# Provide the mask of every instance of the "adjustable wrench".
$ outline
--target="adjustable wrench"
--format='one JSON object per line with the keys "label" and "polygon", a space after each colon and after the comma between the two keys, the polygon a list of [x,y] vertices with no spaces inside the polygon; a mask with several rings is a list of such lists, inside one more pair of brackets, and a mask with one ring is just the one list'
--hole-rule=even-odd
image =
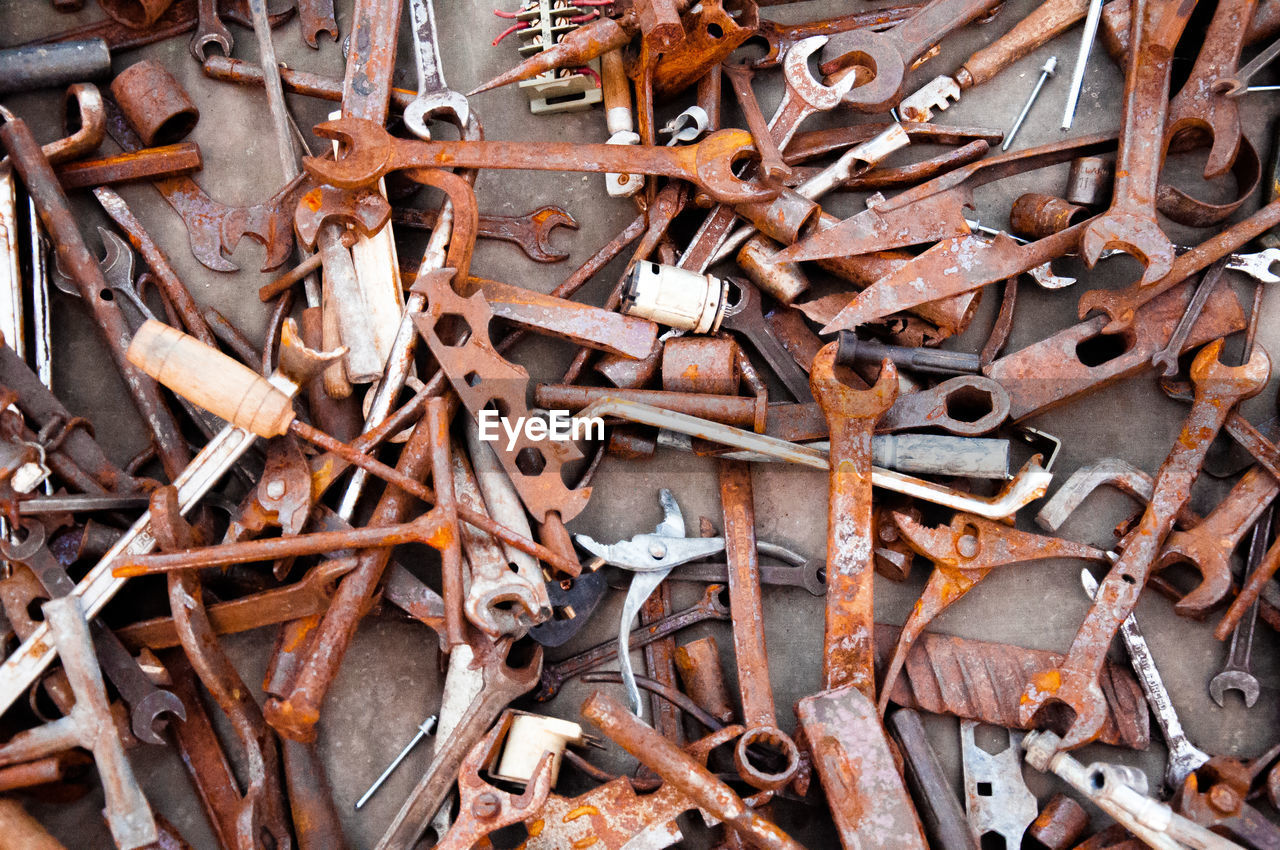
{"label": "adjustable wrench", "polygon": [[469,105],[465,96],[448,88],[445,81],[436,40],[436,28],[433,0],[408,0],[413,37],[414,52],[418,77],[418,95],[404,108],[403,119],[406,127],[422,140],[431,139],[427,118],[444,112],[459,126],[466,126],[469,120]]}
{"label": "adjustable wrench", "polygon": [[1096,739],[1106,718],[1106,702],[1098,678],[1114,635],[1133,608],[1152,571],[1160,546],[1172,527],[1176,516],[1189,497],[1191,488],[1207,449],[1237,402],[1261,392],[1270,374],[1270,360],[1263,348],[1257,345],[1247,365],[1229,368],[1218,360],[1222,347],[1221,338],[1206,346],[1194,360],[1191,372],[1196,396],[1178,439],[1159,471],[1152,499],[1122,555],[1102,584],[1097,598],[1075,638],[1063,665],[1032,674],[1020,706],[1020,721],[1044,726],[1050,720],[1043,712],[1064,706],[1075,713],[1063,738],[1063,748],[1073,748]]}
{"label": "adjustable wrench", "polygon": [[317,125],[313,130],[316,136],[341,142],[346,153],[337,161],[306,157],[303,165],[316,179],[338,187],[352,189],[370,185],[390,171],[434,167],[449,167],[654,174],[691,181],[716,201],[733,204],[772,200],[780,190],[747,182],[734,173],[735,162],[755,152],[749,132],[732,128],[712,133],[697,144],[677,148],[557,142],[532,143],[491,141],[411,141],[394,138],[378,123],[359,118],[345,117]]}
{"label": "adjustable wrench", "polygon": [[[1168,752],[1165,769],[1164,783],[1171,789],[1180,788],[1187,775],[1209,760],[1209,755],[1193,745],[1186,736],[1158,670],[1151,655],[1149,647],[1139,628],[1134,616],[1131,612],[1123,621],[1120,631],[1136,675],[1165,740]],[[1088,570],[1081,570],[1081,580],[1087,594],[1093,600],[1098,590],[1097,581]]]}

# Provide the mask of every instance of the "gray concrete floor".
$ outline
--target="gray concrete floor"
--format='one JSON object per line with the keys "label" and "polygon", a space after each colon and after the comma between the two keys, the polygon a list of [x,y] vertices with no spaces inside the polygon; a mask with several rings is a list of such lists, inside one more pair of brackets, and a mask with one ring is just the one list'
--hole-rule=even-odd
{"label": "gray concrete floor", "polygon": [[[365,621],[325,707],[320,745],[351,847],[372,846],[420,775],[428,756],[415,751],[362,813],[351,804],[439,702],[441,679],[433,634],[388,614]],[[1234,696],[1222,710],[1210,701],[1205,685],[1224,660],[1226,647],[1212,639],[1212,624],[1176,619],[1168,602],[1149,592],[1136,611],[1191,740],[1211,753],[1252,758],[1275,743],[1277,661],[1272,631],[1260,628],[1253,662],[1264,689],[1258,705],[1247,711]],[[115,57],[116,72],[145,57],[159,60],[185,85],[202,112],[192,137],[203,150],[205,167],[197,179],[213,197],[231,203],[253,203],[283,182],[263,92],[206,80],[182,37]],[[488,171],[475,184],[482,211],[519,214],[550,202],[567,208],[582,224],[578,233],[558,235],[572,256],[563,264],[545,267],[528,262],[512,245],[482,241],[477,247],[473,273],[547,292],[634,216],[631,202],[606,198],[598,175]],[[933,625],[938,632],[1065,651],[1087,609],[1074,562],[1056,561],[997,572]],[[1103,456],[1119,456],[1154,474],[1167,452],[1187,408],[1162,397],[1148,372],[1029,422],[1064,439],[1055,470],[1060,482],[1077,467]],[[720,526],[717,482],[711,462],[665,451],[646,464],[605,460],[595,480],[595,496],[570,528],[609,541],[650,529],[659,519],[658,488],[673,489],[688,521],[704,515]],[[111,454],[121,462],[143,447],[141,431],[80,305],[55,292],[56,390],[75,412],[91,417]],[[246,239],[233,257],[242,269],[233,275],[210,272],[191,257],[182,223],[148,186],[121,190],[198,300],[217,307],[256,341],[262,338],[267,314],[256,298],[262,249]],[[938,117],[937,123],[1006,128],[1013,122],[1047,56],[1058,55],[1060,74],[1049,82],[1017,141],[1019,148],[1063,138],[1058,121],[1079,36],[1078,28],[1027,57]],[[818,689],[823,601],[798,590],[768,589],[766,625],[781,725],[793,728],[792,702]],[[754,476],[758,536],[819,557],[825,548],[825,483],[823,475],[797,468],[761,464]],[[515,63],[514,46],[487,44],[507,24],[491,15],[492,0],[453,0],[437,3],[447,79],[463,92]],[[531,117],[523,96],[511,87],[472,98],[490,139],[604,141],[602,112]],[[1076,296],[1087,288],[1120,286],[1132,279],[1133,265],[1114,259],[1085,274],[1073,289],[1053,292],[1022,285],[1011,351],[1075,322]],[[151,802],[199,849],[214,843],[175,754],[159,748],[140,748],[131,755]],[[1120,121],[1121,72],[1100,48],[1091,63],[1073,134],[1115,130]],[[909,89],[958,67],[971,52],[1006,30],[1037,5],[1031,0],[1010,0],[995,19],[947,38],[939,55],[911,74]],[[10,44],[99,17],[95,3],[78,15],[55,16],[41,0],[0,3],[0,44]],[[69,807],[35,805],[32,810],[70,847],[107,847],[111,843],[98,817],[100,793]],[[1065,180],[1065,165],[980,189],[977,212],[985,225],[1004,227],[1012,199],[1026,190],[1060,192]],[[1061,531],[1064,537],[1104,546],[1112,545],[1111,527],[1132,508],[1123,496],[1100,492]],[[341,77],[343,62],[339,44],[308,49],[292,22],[276,31],[276,53],[288,66]],[[904,584],[876,579],[877,620],[901,623],[928,575],[918,568]],[[555,340],[532,340],[515,355],[536,380],[558,379],[572,351]],[[57,93],[7,97],[4,104],[29,121],[43,141],[59,135]],[[247,683],[260,682],[274,632],[263,630],[225,640]],[[825,812],[779,805],[778,821],[811,847],[835,847]],[[608,637],[615,632],[622,593],[612,593],[574,643],[548,653],[554,660]],[[1145,754],[1090,746],[1079,757],[1136,763],[1158,784],[1164,753],[1158,739]],[[1246,132],[1265,156],[1272,144],[1268,95],[1252,95],[1242,113]],[[951,718],[928,718],[931,737],[960,788],[957,724]],[[855,4],[814,1],[765,9],[765,17],[801,22],[852,9]],[[999,298],[988,294],[970,330],[945,347],[976,352],[988,332]],[[543,711],[574,719],[589,687],[573,683]],[[291,108],[303,128],[322,120],[332,105],[290,95]],[[1196,486],[1192,507],[1204,513],[1225,493],[1230,482],[1203,480]],[[616,263],[586,286],[580,299],[599,304],[618,276]],[[781,97],[780,75],[762,74],[757,87],[767,114]],[[86,195],[76,199],[91,246],[103,217]],[[1244,406],[1255,423],[1271,415],[1274,387]],[[402,34],[397,84],[414,87],[407,33]],[[252,33],[234,26],[236,58],[257,60]],[[862,196],[843,194],[823,203],[841,217],[860,209]],[[727,623],[694,627],[681,638],[714,633],[723,647],[732,646]],[[1043,802],[1060,785],[1028,770],[1027,781]],[[1263,319],[1258,341],[1280,352],[1280,328]],[[812,127],[869,119],[842,112],[813,119]],[[674,605],[690,604],[699,592],[695,585],[677,584]],[[1193,154],[1173,164],[1193,182],[1201,161]],[[350,33],[352,3],[338,0],[342,34]],[[1206,235],[1170,226],[1170,236],[1188,244]],[[628,761],[611,750],[600,763],[621,769]],[[739,121],[726,91],[726,121]],[[691,827],[688,846],[707,846]],[[1253,289],[1240,279],[1232,280],[1245,298]],[[663,117],[687,105],[682,101],[663,108]],[[1031,507],[1018,523],[1030,531]],[[896,158],[907,162],[920,155],[908,150]]]}

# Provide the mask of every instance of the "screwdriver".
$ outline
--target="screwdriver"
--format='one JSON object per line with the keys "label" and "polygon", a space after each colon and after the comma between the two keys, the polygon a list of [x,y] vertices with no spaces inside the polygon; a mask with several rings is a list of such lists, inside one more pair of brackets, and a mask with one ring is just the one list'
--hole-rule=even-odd
{"label": "screwdriver", "polygon": [[[126,354],[129,362],[172,391],[234,425],[265,439],[290,433],[317,446],[431,505],[436,501],[434,492],[423,484],[296,418],[291,399],[264,377],[226,355],[207,346],[195,338],[155,320],[149,320],[139,328]],[[456,505],[458,518],[520,551],[574,574],[580,569],[579,565],[463,504]]]}

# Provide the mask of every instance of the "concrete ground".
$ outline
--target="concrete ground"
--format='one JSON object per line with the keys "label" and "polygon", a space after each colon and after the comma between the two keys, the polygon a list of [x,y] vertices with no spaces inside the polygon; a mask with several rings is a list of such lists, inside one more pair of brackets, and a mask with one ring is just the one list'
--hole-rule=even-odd
{"label": "concrete ground", "polygon": [[[357,814],[351,804],[439,704],[441,677],[434,634],[386,613],[365,620],[326,704],[319,742],[351,847],[372,847],[425,767],[426,748],[416,750],[367,807]],[[1260,627],[1253,659],[1263,697],[1248,711],[1234,695],[1222,709],[1209,699],[1206,684],[1225,660],[1225,646],[1212,638],[1213,625],[1176,618],[1167,600],[1148,592],[1136,610],[1189,738],[1209,753],[1250,758],[1275,745],[1277,658],[1273,632]],[[206,165],[197,179],[209,194],[228,203],[254,203],[283,182],[263,92],[206,80],[182,37],[115,57],[116,72],[145,57],[160,61],[184,84],[202,113],[191,139],[200,144]],[[473,273],[548,292],[635,215],[631,201],[608,199],[596,175],[495,171],[482,173],[475,186],[482,211],[517,215],[547,204],[559,204],[578,218],[580,230],[556,235],[571,257],[560,265],[535,265],[508,244],[483,241],[477,246]],[[1065,652],[1087,609],[1074,562],[1054,561],[995,572],[932,626],[938,632]],[[1149,371],[1027,423],[1062,438],[1054,487],[1079,466],[1114,455],[1155,474],[1188,407],[1161,396]],[[671,488],[691,524],[702,515],[721,523],[714,464],[665,450],[646,463],[606,459],[594,480],[594,497],[570,529],[610,541],[651,529],[661,518],[656,492]],[[121,463],[143,447],[142,432],[80,305],[54,292],[55,389],[73,410],[94,420],[100,440]],[[260,274],[261,248],[245,239],[234,256],[239,273],[209,272],[191,256],[182,223],[149,186],[121,190],[198,301],[215,306],[254,340],[262,340],[267,315],[255,291],[274,275]],[[1018,149],[1066,137],[1057,126],[1079,38],[1078,28],[1031,54],[936,118],[941,124],[1009,128],[1048,56],[1057,55],[1060,73],[1047,84],[1016,142]],[[823,601],[800,590],[768,588],[765,597],[772,680],[781,724],[791,730],[793,701],[819,688]],[[825,545],[826,480],[816,472],[778,465],[759,465],[754,476],[758,536],[821,558]],[[507,23],[491,14],[492,0],[437,2],[445,75],[456,90],[467,91],[517,61],[513,44],[488,45]],[[490,139],[605,141],[602,111],[535,117],[514,86],[472,98]],[[1050,292],[1022,283],[1011,352],[1075,322],[1077,296],[1088,288],[1121,286],[1131,281],[1135,265],[1122,259],[1102,263],[1071,289]],[[142,747],[131,755],[150,800],[198,849],[215,846],[178,757],[166,748]],[[1119,127],[1122,73],[1099,46],[1094,52],[1072,135],[1112,131]],[[958,67],[970,53],[1008,29],[1037,5],[1031,0],[1010,0],[995,19],[947,37],[939,55],[911,74],[908,90]],[[102,796],[95,792],[72,806],[33,805],[32,809],[69,848],[107,847],[110,841],[98,817]],[[95,3],[78,15],[58,16],[41,0],[0,3],[0,44],[12,44],[101,16]],[[1004,227],[1012,200],[1026,190],[1061,193],[1067,168],[1063,165],[980,189],[975,212],[985,226]],[[1059,532],[1068,538],[1109,548],[1112,527],[1132,510],[1125,497],[1106,491],[1095,496]],[[341,77],[343,60],[339,43],[308,49],[293,21],[274,34],[278,58],[291,67]],[[826,812],[783,803],[774,810],[780,823],[810,847],[835,847]],[[876,619],[900,624],[929,574],[918,567],[902,585],[876,579]],[[275,632],[263,629],[224,640],[247,683],[260,683]],[[4,104],[30,122],[42,141],[59,135],[58,92],[5,97]],[[524,343],[515,356],[537,381],[559,379],[572,348],[554,339]],[[555,660],[615,634],[622,593],[613,591],[573,643],[548,653]],[[1266,157],[1272,145],[1270,96],[1249,95],[1241,114],[1246,133]],[[1158,739],[1145,754],[1091,746],[1077,755],[1139,765],[1158,786],[1165,754]],[[929,717],[930,736],[960,790],[958,732],[954,718]],[[816,0],[765,9],[764,17],[801,22],[849,10],[852,4]],[[945,347],[976,352],[987,335],[1000,298],[988,293],[969,331]],[[542,711],[573,719],[591,687],[574,683]],[[304,129],[323,119],[333,105],[290,95],[292,111]],[[1196,485],[1192,508],[1207,513],[1231,483],[1207,478]],[[616,262],[593,280],[578,297],[600,304],[622,268]],[[88,195],[75,198],[89,245],[98,245],[93,225],[105,220]],[[762,73],[756,86],[767,115],[781,97],[780,73]],[[397,84],[415,87],[407,28],[403,26]],[[861,208],[863,195],[843,194],[824,200],[824,208],[843,217]],[[1196,184],[1202,158],[1194,153],[1172,163],[1185,186]],[[1272,416],[1273,387],[1243,407],[1255,423]],[[257,61],[253,34],[234,26],[236,58]],[[732,646],[727,622],[689,629],[681,639],[714,633],[722,648]],[[1027,769],[1025,778],[1042,802],[1062,785]],[[1271,351],[1280,351],[1280,327],[1263,318],[1257,340]],[[874,119],[842,112],[816,118],[805,128]],[[695,584],[676,584],[672,593],[678,609],[701,593]],[[1209,235],[1170,225],[1171,238],[1190,245]],[[351,1],[338,0],[338,22],[344,36],[351,31]],[[591,759],[621,770],[629,761],[612,750]],[[1227,274],[1247,305],[1253,289],[1241,275]],[[711,846],[687,817],[688,846]],[[726,88],[726,122],[744,126]],[[411,238],[401,242],[401,256],[415,256],[422,242]],[[1018,526],[1031,531],[1035,504],[1022,512]],[[682,99],[661,109],[663,119],[689,103]],[[157,586],[137,582],[138,595],[157,593]],[[921,156],[909,149],[894,158],[905,163]],[[565,794],[581,790],[566,774]]]}

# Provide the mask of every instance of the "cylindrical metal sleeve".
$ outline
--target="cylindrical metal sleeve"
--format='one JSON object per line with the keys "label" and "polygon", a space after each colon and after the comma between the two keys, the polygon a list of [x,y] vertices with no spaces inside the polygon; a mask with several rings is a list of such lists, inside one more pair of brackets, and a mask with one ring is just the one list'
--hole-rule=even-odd
{"label": "cylindrical metal sleeve", "polygon": [[770,201],[741,204],[734,207],[736,212],[767,236],[788,245],[798,241],[801,236],[816,223],[821,211],[817,203],[793,190],[784,188],[777,197]]}
{"label": "cylindrical metal sleeve", "polygon": [[1057,793],[1053,796],[1027,830],[1027,835],[1049,850],[1066,850],[1076,846],[1090,825],[1090,816],[1077,801],[1061,793]]}
{"label": "cylindrical metal sleeve", "polygon": [[0,50],[0,94],[46,88],[58,88],[72,83],[83,82],[104,78],[110,74],[111,58],[107,43],[101,39],[87,40],[13,48]]}
{"label": "cylindrical metal sleeve", "polygon": [[164,67],[153,61],[145,60],[129,67],[116,76],[111,85],[111,92],[129,123],[147,146],[172,144],[179,141],[191,132],[199,118],[199,111],[181,85]]}
{"label": "cylindrical metal sleeve", "polygon": [[1076,158],[1069,166],[1065,197],[1068,202],[1085,206],[1098,207],[1104,206],[1110,201],[1112,193],[1113,167],[1109,160],[1093,156]]}
{"label": "cylindrical metal sleeve", "polygon": [[1039,193],[1025,193],[1017,198],[1013,205],[1010,216],[1011,229],[1014,234],[1029,239],[1038,240],[1059,232],[1090,217],[1091,213],[1087,209],[1051,195]]}
{"label": "cylindrical metal sleeve", "polygon": [[738,265],[752,282],[763,291],[785,304],[790,304],[810,288],[810,281],[798,263],[777,262],[772,257],[781,247],[762,235],[756,235],[745,242],[736,257]]}
{"label": "cylindrical metal sleeve", "polygon": [[851,331],[840,331],[836,363],[850,367],[867,363],[880,363],[886,356],[896,365],[908,370],[929,374],[948,375],[979,374],[981,370],[980,357],[975,354],[938,349],[886,345],[873,340],[861,340]]}
{"label": "cylindrical metal sleeve", "polygon": [[732,722],[736,714],[729,696],[717,643],[713,636],[706,636],[677,647],[674,658],[675,664],[685,691],[695,703],[724,724]]}
{"label": "cylindrical metal sleeve", "polygon": [[670,392],[737,395],[741,374],[737,367],[738,344],[732,338],[695,336],[671,338],[664,343],[661,368],[663,389]]}

